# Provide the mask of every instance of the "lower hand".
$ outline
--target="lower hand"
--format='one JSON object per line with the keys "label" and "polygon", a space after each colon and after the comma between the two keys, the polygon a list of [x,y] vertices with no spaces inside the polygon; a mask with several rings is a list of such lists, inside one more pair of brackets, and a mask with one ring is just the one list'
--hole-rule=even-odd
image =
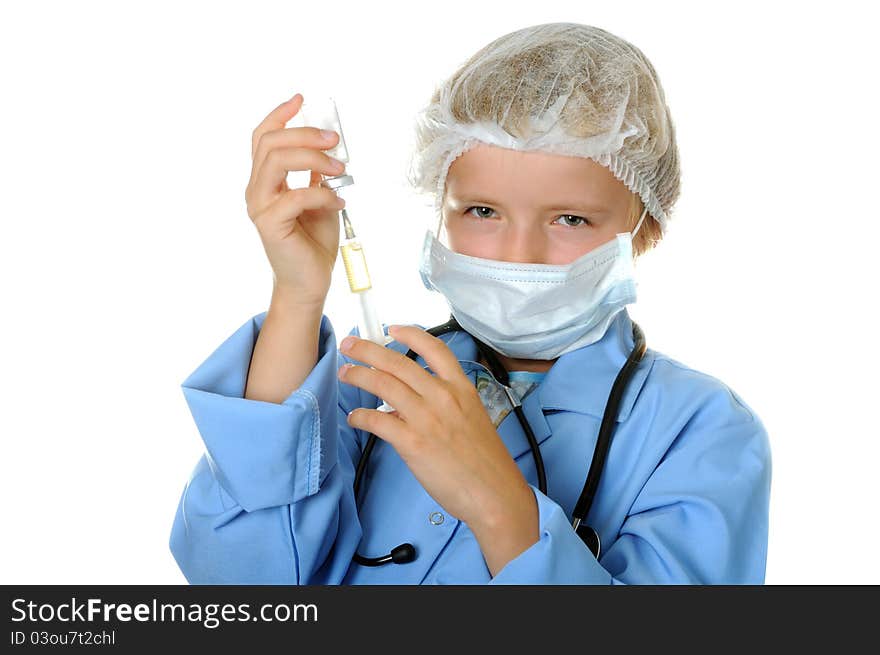
{"label": "lower hand", "polygon": [[480,531],[496,536],[507,527],[511,529],[534,524],[534,534],[537,541],[537,511],[533,492],[494,427],[471,380],[464,373],[457,358],[442,340],[415,326],[391,326],[389,334],[421,355],[436,375],[432,375],[408,356],[353,335],[344,339],[339,349],[351,358],[369,366],[347,365],[340,368],[339,377],[343,382],[364,389],[396,408],[390,413],[358,407],[348,415],[349,425],[375,434],[392,445],[428,493],[451,514],[467,523],[478,535]]}

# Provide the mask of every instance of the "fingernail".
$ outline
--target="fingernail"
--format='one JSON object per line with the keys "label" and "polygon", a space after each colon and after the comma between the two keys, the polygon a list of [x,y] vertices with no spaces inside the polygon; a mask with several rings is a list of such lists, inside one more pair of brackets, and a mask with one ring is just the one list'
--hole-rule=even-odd
{"label": "fingernail", "polygon": [[328,130],[326,130],[322,129],[321,131],[320,129],[321,136],[326,140],[332,140],[335,134],[335,132]]}
{"label": "fingernail", "polygon": [[343,339],[340,345],[340,350],[344,352],[348,352],[354,344],[355,338],[352,336],[348,336],[344,339]]}
{"label": "fingernail", "polygon": [[336,170],[342,170],[343,166],[343,162],[333,157],[328,155],[332,167]]}

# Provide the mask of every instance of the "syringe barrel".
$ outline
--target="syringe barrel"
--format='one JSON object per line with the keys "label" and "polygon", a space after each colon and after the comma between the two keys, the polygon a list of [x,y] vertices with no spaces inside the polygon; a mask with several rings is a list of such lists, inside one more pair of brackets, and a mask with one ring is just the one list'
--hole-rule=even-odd
{"label": "syringe barrel", "polygon": [[360,333],[362,337],[384,346],[386,341],[382,326],[370,292],[372,287],[363,249],[358,240],[352,239],[344,242],[340,247],[340,251],[346,271],[349,287],[352,293],[358,295],[361,309],[360,328]]}
{"label": "syringe barrel", "polygon": [[[359,333],[361,338],[367,339],[383,347],[389,342],[393,340],[390,336],[386,337],[372,298],[372,290],[368,289],[358,293],[360,299],[361,309],[361,314],[359,322]],[[388,413],[395,411],[395,408],[384,401],[376,410]]]}
{"label": "syringe barrel", "polygon": [[350,290],[354,293],[365,291],[372,287],[370,278],[363,249],[359,241],[355,240],[348,240],[340,246],[340,253],[342,257]]}
{"label": "syringe barrel", "polygon": [[359,324],[359,330],[361,338],[367,339],[381,346],[385,346],[387,340],[372,297],[370,289],[357,293],[360,299],[361,313]]}

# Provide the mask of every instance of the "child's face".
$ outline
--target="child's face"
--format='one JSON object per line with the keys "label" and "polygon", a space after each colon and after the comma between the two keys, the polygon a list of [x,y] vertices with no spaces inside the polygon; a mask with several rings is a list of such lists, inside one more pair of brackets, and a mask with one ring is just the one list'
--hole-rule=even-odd
{"label": "child's face", "polygon": [[587,158],[518,151],[481,144],[469,150],[454,160],[448,171],[442,214],[452,251],[466,255],[504,261],[526,263],[567,264],[626,230],[632,194],[608,169]]}

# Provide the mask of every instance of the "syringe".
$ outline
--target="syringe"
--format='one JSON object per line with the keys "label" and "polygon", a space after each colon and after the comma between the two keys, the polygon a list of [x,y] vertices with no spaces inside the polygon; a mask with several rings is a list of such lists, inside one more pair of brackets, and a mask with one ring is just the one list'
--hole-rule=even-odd
{"label": "syringe", "polygon": [[342,208],[341,212],[345,234],[345,239],[339,248],[345,268],[349,286],[351,291],[359,296],[361,310],[359,330],[361,337],[383,346],[393,339],[385,335],[375,307],[371,293],[372,286],[362,245],[356,237],[346,209]]}
{"label": "syringe", "polygon": [[[356,236],[346,209],[342,209],[341,213],[345,237],[340,246],[340,252],[346,271],[350,291],[358,296],[360,305],[359,336],[384,347],[394,339],[385,335],[371,292],[372,286],[363,248]],[[327,153],[346,164],[349,160],[348,153],[335,103],[328,97],[326,104],[310,103],[303,103],[301,110],[306,125],[333,130],[339,134],[340,142]],[[321,185],[336,191],[355,182],[353,177],[346,173],[332,177],[322,177]],[[395,409],[383,401],[378,410],[390,412]]]}

